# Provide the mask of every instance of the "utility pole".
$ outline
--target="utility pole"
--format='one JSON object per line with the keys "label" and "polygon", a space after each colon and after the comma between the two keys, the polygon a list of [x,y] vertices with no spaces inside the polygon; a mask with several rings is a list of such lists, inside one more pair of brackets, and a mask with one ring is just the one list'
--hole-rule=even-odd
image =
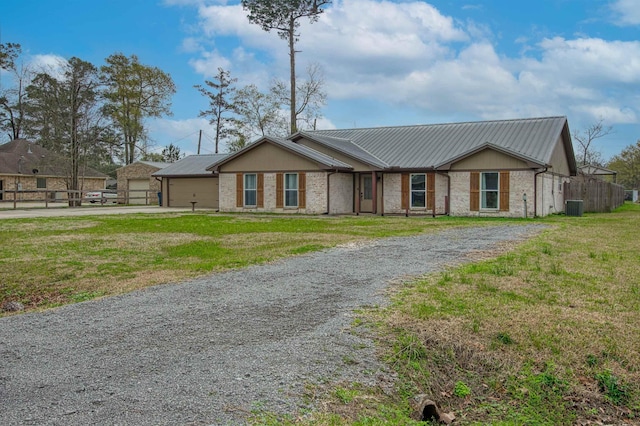
{"label": "utility pole", "polygon": [[202,134],[202,130],[199,130],[199,134],[198,145],[197,154],[200,155],[201,142]]}

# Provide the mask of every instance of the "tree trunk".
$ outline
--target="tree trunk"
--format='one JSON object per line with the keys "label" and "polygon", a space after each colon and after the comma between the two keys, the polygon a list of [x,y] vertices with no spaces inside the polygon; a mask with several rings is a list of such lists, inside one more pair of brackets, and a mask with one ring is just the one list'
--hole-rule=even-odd
{"label": "tree trunk", "polygon": [[291,16],[289,24],[289,37],[290,59],[290,109],[291,131],[292,134],[297,131],[296,98],[296,82],[295,59],[295,20]]}
{"label": "tree trunk", "polygon": [[216,127],[215,146],[215,154],[218,154],[219,144],[220,133],[221,123],[221,119],[220,115],[221,113],[219,110],[216,120]]}

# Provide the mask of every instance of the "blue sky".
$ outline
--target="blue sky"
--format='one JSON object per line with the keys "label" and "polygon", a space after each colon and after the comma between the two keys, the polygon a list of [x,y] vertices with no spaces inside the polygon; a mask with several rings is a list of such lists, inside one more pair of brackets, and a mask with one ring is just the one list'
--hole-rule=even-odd
{"label": "blue sky", "polygon": [[[302,26],[298,60],[299,75],[311,63],[319,63],[323,69],[328,100],[317,128],[347,128],[566,115],[572,131],[582,131],[602,118],[615,132],[594,144],[606,159],[640,139],[640,2],[636,0],[451,0],[420,1],[335,0],[317,24]],[[111,53],[137,54],[143,64],[156,66],[171,74],[178,90],[173,99],[173,116],[148,122],[157,150],[176,142],[186,154],[196,152],[198,128],[213,136],[213,129],[197,114],[207,106],[204,98],[192,87],[215,74],[218,67],[230,70],[239,87],[252,83],[266,91],[272,78],[288,78],[287,46],[283,40],[249,23],[238,1],[176,0],[18,0],[0,2],[0,41],[21,43],[25,63],[48,64],[75,56],[100,66]],[[205,136],[202,152],[212,152],[214,143]],[[11,84],[7,74],[2,75],[3,88]]]}

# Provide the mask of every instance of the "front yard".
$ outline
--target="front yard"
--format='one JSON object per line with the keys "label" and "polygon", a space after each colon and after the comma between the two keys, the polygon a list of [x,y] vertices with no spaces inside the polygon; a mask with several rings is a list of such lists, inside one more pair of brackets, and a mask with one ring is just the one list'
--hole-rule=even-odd
{"label": "front yard", "polygon": [[463,225],[469,221],[446,218],[436,220],[416,218],[339,217],[286,217],[271,215],[250,216],[236,215],[189,213],[113,216],[69,217],[0,220],[0,305],[7,300],[21,302],[28,310],[48,308],[102,296],[108,296],[163,283],[176,282],[213,272],[236,268],[364,239],[429,232],[450,227]]}
{"label": "front yard", "polygon": [[[351,383],[330,384],[324,389],[309,389],[309,397],[321,400],[320,411],[306,416],[275,417],[267,413],[255,413],[255,424],[316,424],[329,425],[412,424],[410,401],[415,394],[428,394],[443,410],[455,413],[457,424],[635,424],[640,419],[640,240],[638,236],[640,206],[627,204],[614,213],[571,217],[559,216],[533,220],[550,226],[539,236],[499,255],[394,287],[392,305],[387,308],[362,310],[352,327],[374,334],[382,357],[399,373],[393,394]],[[428,232],[459,226],[510,224],[508,220],[448,218],[360,217],[299,217],[223,215],[185,214],[10,220],[0,222],[0,301],[19,301],[29,310],[42,309],[188,278],[372,238]]]}

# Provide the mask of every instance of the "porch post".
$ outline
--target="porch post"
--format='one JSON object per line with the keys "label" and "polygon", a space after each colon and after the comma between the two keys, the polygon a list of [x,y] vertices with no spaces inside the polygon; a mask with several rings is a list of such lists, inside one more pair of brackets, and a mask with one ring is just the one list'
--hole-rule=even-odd
{"label": "porch post", "polygon": [[359,215],[360,211],[360,204],[361,188],[360,186],[361,182],[360,175],[361,174],[357,173],[354,175],[355,179],[354,184],[355,182],[355,186],[356,206],[355,204],[356,210],[356,215]]}

